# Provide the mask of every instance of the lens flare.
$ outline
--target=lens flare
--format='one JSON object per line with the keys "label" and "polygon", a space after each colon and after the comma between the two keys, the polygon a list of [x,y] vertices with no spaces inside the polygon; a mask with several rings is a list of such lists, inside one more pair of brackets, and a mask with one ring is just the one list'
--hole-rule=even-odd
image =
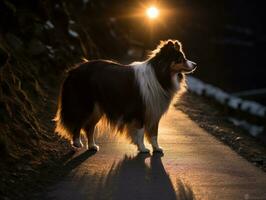
{"label": "lens flare", "polygon": [[159,15],[159,11],[156,7],[152,6],[150,7],[146,10],[146,12],[147,16],[151,19],[154,19],[158,17]]}

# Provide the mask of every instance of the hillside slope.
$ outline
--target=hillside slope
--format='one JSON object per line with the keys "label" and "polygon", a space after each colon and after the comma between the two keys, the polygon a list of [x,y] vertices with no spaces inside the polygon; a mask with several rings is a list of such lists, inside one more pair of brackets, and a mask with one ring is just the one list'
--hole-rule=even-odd
{"label": "hillside slope", "polygon": [[[107,57],[111,51],[101,46],[105,43],[111,44],[112,37],[108,30],[115,31],[113,26],[111,30],[108,16],[102,20],[101,25],[108,32],[95,29],[89,25],[93,19],[91,10],[105,9],[106,3],[94,3],[86,4],[82,2],[73,4],[66,0],[27,1],[23,3],[15,0],[5,0],[0,2],[0,117],[0,195],[6,197],[11,195],[15,198],[22,198],[27,189],[27,181],[34,181],[28,178],[34,176],[37,180],[39,171],[47,165],[53,165],[59,160],[64,158],[71,150],[69,143],[59,137],[53,132],[54,126],[52,121],[56,108],[56,101],[60,82],[63,78],[66,69],[81,61],[83,57],[90,59],[100,57]],[[118,43],[117,48],[124,50]],[[12,188],[17,190],[10,192]],[[113,50],[112,55],[117,52]]]}

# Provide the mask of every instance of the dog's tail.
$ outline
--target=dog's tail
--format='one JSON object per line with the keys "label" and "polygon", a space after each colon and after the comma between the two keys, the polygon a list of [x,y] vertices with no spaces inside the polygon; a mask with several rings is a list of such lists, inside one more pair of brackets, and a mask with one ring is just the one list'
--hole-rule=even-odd
{"label": "dog's tail", "polygon": [[61,86],[58,98],[57,110],[55,118],[52,120],[56,122],[55,132],[62,137],[71,141],[72,141],[73,135],[73,131],[71,127],[73,127],[68,119],[67,121],[67,115],[66,111],[67,109],[65,105],[64,104],[65,100],[66,102],[68,97],[67,92],[67,84],[68,78],[66,78]]}

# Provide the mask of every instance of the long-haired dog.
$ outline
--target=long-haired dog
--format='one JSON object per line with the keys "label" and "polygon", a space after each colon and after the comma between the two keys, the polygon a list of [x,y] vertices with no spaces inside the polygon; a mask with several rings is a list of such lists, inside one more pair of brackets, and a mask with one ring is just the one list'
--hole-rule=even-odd
{"label": "long-haired dog", "polygon": [[100,148],[95,144],[94,135],[95,126],[101,118],[105,118],[110,126],[117,132],[123,133],[130,139],[132,143],[136,144],[140,152],[149,152],[144,143],[144,135],[153,147],[153,151],[162,152],[157,142],[158,130],[158,125],[161,117],[167,110],[176,92],[179,91],[184,83],[184,74],[194,71],[197,65],[194,62],[187,60],[182,50],[181,43],[175,40],[164,41],[154,50],[149,58],[143,62],[135,62],[129,65],[123,65],[115,62],[104,60],[95,60],[83,63],[69,71],[67,76],[62,85],[59,97],[57,114],[55,118],[56,124],[56,132],[70,139],[74,147],[82,147],[80,136],[81,129],[85,132],[88,140],[88,150],[97,150]]}

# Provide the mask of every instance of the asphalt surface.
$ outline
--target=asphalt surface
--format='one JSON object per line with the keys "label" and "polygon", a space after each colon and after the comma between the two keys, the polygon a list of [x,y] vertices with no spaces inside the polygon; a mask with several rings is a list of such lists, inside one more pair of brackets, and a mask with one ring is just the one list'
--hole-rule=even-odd
{"label": "asphalt surface", "polygon": [[266,199],[266,174],[242,158],[229,148],[202,129],[194,122],[189,119],[184,113],[171,108],[161,122],[159,130],[159,142],[164,150],[164,155],[158,154],[150,155],[146,154],[138,154],[136,148],[123,139],[110,139],[102,136],[97,140],[100,147],[100,151],[96,153],[85,151],[84,149],[76,153],[62,168],[65,172],[66,176],[62,177],[55,185],[51,185],[42,197],[45,199],[73,200],[98,199],[121,199],[130,200],[136,199],[141,200],[158,199],[162,200],[173,199],[185,200],[192,199],[215,200],[262,199]]}

